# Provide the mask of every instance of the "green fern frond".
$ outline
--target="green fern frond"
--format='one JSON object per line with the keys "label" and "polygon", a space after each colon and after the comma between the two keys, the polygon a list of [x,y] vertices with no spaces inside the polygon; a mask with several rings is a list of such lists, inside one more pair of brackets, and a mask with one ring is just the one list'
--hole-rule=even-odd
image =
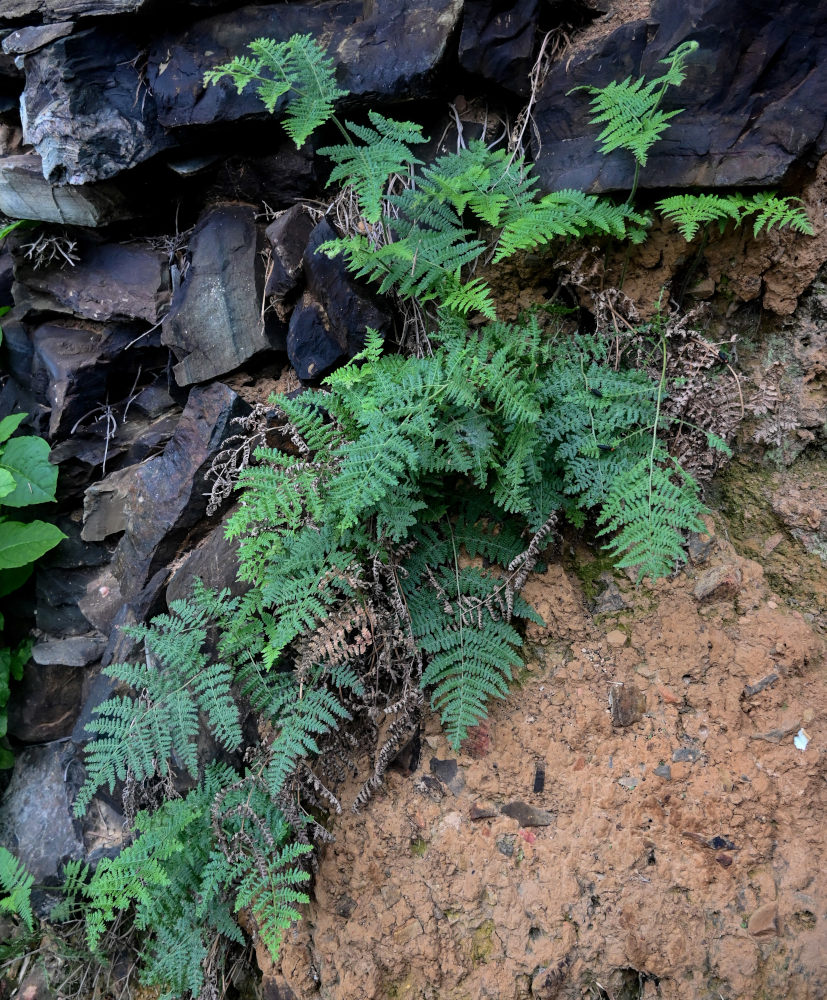
{"label": "green fern frond", "polygon": [[236,750],[242,739],[239,714],[231,690],[233,675],[230,665],[211,661],[206,651],[208,623],[202,609],[182,600],[171,605],[172,614],[157,616],[150,626],[136,626],[126,631],[145,644],[146,657],[143,662],[110,665],[105,672],[128,684],[138,695],[137,700],[122,696],[110,698],[95,710],[96,717],[86,728],[96,736],[86,750],[85,762],[87,778],[77,797],[75,808],[77,815],[82,814],[98,787],[106,784],[112,792],[117,779],[124,780],[129,769],[139,781],[152,776],[176,755],[184,767],[193,775],[198,771],[196,744],[199,727],[199,711],[204,712],[220,743],[228,750]]}
{"label": "green fern frond", "polygon": [[742,216],[742,206],[740,202],[730,197],[708,194],[696,195],[682,194],[663,199],[657,203],[659,211],[667,218],[676,224],[687,243],[692,240],[700,227],[714,221],[733,219],[739,224]]}
{"label": "green fern frond", "polygon": [[374,128],[347,122],[348,129],[364,143],[360,146],[353,143],[320,148],[318,152],[334,160],[336,165],[331,173],[328,183],[342,182],[353,187],[358,194],[365,219],[371,223],[377,223],[382,215],[383,200],[391,177],[397,174],[407,177],[421,161],[410,149],[411,144],[421,144],[427,141],[420,126],[411,122],[389,119],[374,111],[370,111],[368,116]]}
{"label": "green fern frond", "polygon": [[34,881],[34,877],[21,862],[4,847],[0,844],[0,913],[20,917],[30,931],[34,931],[34,916],[31,903],[31,892]]}
{"label": "green fern frond", "polygon": [[493,150],[480,140],[473,140],[464,148],[438,158],[433,165],[421,171],[415,186],[398,197],[394,202],[408,218],[421,220],[421,207],[433,203],[448,203],[460,217],[469,208],[479,220],[492,227],[499,225],[505,210],[531,202],[537,182],[528,169],[502,149]]}
{"label": "green fern frond", "polygon": [[685,65],[689,55],[698,49],[698,42],[687,40],[660,61],[668,67],[661,76],[648,81],[643,77],[633,80],[630,76],[621,82],[614,81],[603,87],[584,86],[573,90],[587,90],[592,96],[593,124],[606,123],[598,138],[603,156],[619,148],[631,152],[639,166],[646,166],[649,149],[669,126],[671,119],[681,113],[681,109],[665,112],[658,108],[668,86],[679,86],[685,78]]}
{"label": "green fern frond", "polygon": [[756,215],[753,231],[756,238],[762,228],[781,228],[789,226],[796,231],[813,236],[812,226],[798,198],[779,197],[770,192],[759,192],[749,198],[739,193],[721,196],[714,194],[690,195],[686,194],[673,196],[657,203],[662,214],[675,223],[686,240],[691,241],[700,226],[715,221],[724,222],[728,219],[734,220],[736,225],[740,225],[747,216]]}
{"label": "green fern frond", "polygon": [[698,486],[677,464],[664,456],[665,466],[653,464],[652,459],[644,459],[615,479],[606,502],[598,518],[602,534],[615,533],[607,548],[618,559],[617,566],[637,567],[640,579],[648,577],[654,579],[670,574],[686,560],[682,532],[704,532],[704,526],[700,516],[705,510],[698,493]]}
{"label": "green fern frond", "polygon": [[255,39],[249,46],[252,56],[239,56],[206,72],[204,78],[204,86],[215,85],[227,75],[240,94],[249,84],[256,84],[256,92],[270,114],[274,112],[282,98],[286,99],[283,127],[299,149],[311,134],[332,117],[334,103],[348,93],[337,87],[333,61],[310,35],[294,35],[284,43],[268,38]]}
{"label": "green fern frond", "polygon": [[791,197],[779,197],[770,192],[761,192],[754,195],[744,208],[744,216],[756,214],[753,231],[756,237],[762,229],[781,228],[788,226],[794,230],[810,236],[814,235],[814,230],[800,199]]}
{"label": "green fern frond", "polygon": [[562,190],[544,196],[540,201],[527,204],[518,212],[508,212],[493,260],[497,262],[520,251],[542,245],[556,238],[578,237],[590,233],[600,233],[634,240],[635,233],[644,233],[649,224],[648,218],[627,205],[616,205],[607,199],[589,195],[577,190]]}
{"label": "green fern frond", "polygon": [[421,648],[428,656],[428,663],[422,677],[422,686],[431,690],[431,704],[439,713],[451,744],[457,749],[469,730],[487,715],[487,704],[490,698],[505,698],[513,670],[523,662],[516,650],[522,644],[519,634],[512,625],[494,616],[484,603],[498,585],[498,581],[473,569],[447,565],[437,572],[436,579],[445,596],[422,582],[416,590],[406,585],[405,589],[415,635]]}

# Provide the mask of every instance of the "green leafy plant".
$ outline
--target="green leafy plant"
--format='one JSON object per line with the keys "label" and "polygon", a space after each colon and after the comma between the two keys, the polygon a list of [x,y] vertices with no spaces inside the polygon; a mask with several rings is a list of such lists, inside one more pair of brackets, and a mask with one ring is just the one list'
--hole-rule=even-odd
{"label": "green leafy plant", "polygon": [[700,227],[718,221],[723,229],[728,220],[733,220],[736,226],[740,226],[748,217],[754,216],[753,231],[755,237],[764,229],[789,227],[798,232],[813,236],[813,228],[799,200],[795,198],[777,196],[770,192],[760,192],[749,198],[739,193],[727,195],[706,194],[698,195],[675,195],[657,202],[658,208],[664,216],[674,222],[687,242],[692,240]]}
{"label": "green leafy plant", "polygon": [[[621,565],[638,566],[640,578],[667,575],[684,561],[683,535],[702,527],[700,490],[669,454],[667,329],[656,323],[637,334],[637,368],[610,359],[603,335],[565,337],[535,314],[514,325],[498,322],[492,290],[472,269],[485,253],[497,261],[557,239],[596,233],[640,242],[649,220],[630,206],[571,190],[539,196],[536,178],[522,157],[475,142],[426,166],[411,149],[424,141],[419,125],[370,112],[367,124],[340,122],[332,113],[339,91],[331,62],[311,38],[297,35],[285,43],[259,38],[245,55],[207,73],[209,84],[253,85],[269,110],[281,110],[287,132],[298,145],[331,119],[345,141],[320,150],[334,162],[331,180],[350,186],[361,209],[360,223],[322,248],[386,291],[428,305],[428,350],[414,357],[386,352],[380,335],[368,330],[363,352],[313,390],[273,400],[273,433],[284,446],[258,448],[253,465],[238,470],[239,503],[226,532],[238,545],[240,597],[201,587],[150,624],[127,630],[143,647],[143,661],[107,668],[126,690],[97,709],[77,811],[81,813],[101,785],[152,798],[175,776],[188,771],[191,790],[136,815],[134,843],[94,872],[70,868],[70,892],[89,910],[89,942],[96,946],[108,921],[129,906],[150,938],[147,979],[175,993],[198,993],[215,973],[214,957],[242,937],[232,912],[246,907],[275,958],[284,928],[297,917],[306,875],[299,864],[312,838],[327,838],[321,814],[342,808],[331,788],[363,753],[371,756],[372,769],[353,805],[364,806],[392,758],[416,730],[422,700],[429,697],[456,749],[520,668],[521,622],[538,618],[520,593],[562,514],[579,525],[592,517]],[[642,159],[673,116],[658,109],[666,87],[680,82],[691,44],[668,58],[666,74],[651,83],[617,85],[603,111],[608,127],[622,111],[624,85],[642,109],[603,140]],[[204,728],[235,765],[205,763],[198,751]],[[240,725],[242,704],[254,710],[258,732],[252,738]],[[769,207],[764,224],[783,217]]]}
{"label": "green leafy plant", "polygon": [[569,91],[585,90],[592,95],[593,123],[604,125],[598,139],[601,144],[601,153],[607,155],[618,148],[631,152],[635,161],[635,174],[629,200],[633,199],[637,189],[641,167],[646,167],[649,150],[670,126],[672,120],[682,110],[663,111],[660,106],[669,86],[680,86],[684,80],[687,59],[700,47],[696,41],[690,40],[678,46],[659,62],[668,68],[661,76],[648,81],[643,77],[633,80],[630,76],[621,82],[611,82],[604,87],[585,86]]}
{"label": "green leafy plant", "polygon": [[0,913],[19,917],[30,931],[34,929],[34,916],[31,903],[31,892],[34,880],[32,875],[21,862],[4,847],[0,844]]}
{"label": "green leafy plant", "polygon": [[[0,421],[0,507],[17,509],[54,500],[58,469],[49,462],[49,446],[43,439],[33,436],[12,436],[27,415],[23,413],[8,416]],[[35,561],[66,537],[57,527],[42,520],[21,521],[0,511],[0,597],[5,596],[25,583],[31,573]],[[4,643],[0,647],[0,758],[0,768],[13,766],[13,756],[5,741],[7,726],[6,706],[10,695],[10,679],[20,680],[31,648],[29,640],[11,647]],[[0,613],[0,633],[5,626],[4,618]]]}

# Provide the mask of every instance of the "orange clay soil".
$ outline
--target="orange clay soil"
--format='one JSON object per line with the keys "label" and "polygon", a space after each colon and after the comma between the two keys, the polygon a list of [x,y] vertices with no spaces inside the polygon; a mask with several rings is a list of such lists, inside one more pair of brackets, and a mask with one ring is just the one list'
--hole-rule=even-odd
{"label": "orange clay soil", "polygon": [[[364,812],[335,819],[335,842],[323,850],[312,902],[303,920],[286,938],[279,969],[265,968],[264,996],[328,1000],[531,998],[650,998],[727,1000],[827,997],[827,884],[824,821],[827,792],[827,693],[824,674],[825,642],[815,627],[770,590],[759,563],[736,555],[720,520],[708,547],[696,540],[694,562],[675,579],[637,589],[620,573],[613,580],[628,608],[593,616],[579,581],[556,562],[525,591],[548,625],[529,629],[529,667],[510,695],[454,754],[433,715],[425,717],[420,768],[411,775],[395,769]],[[793,745],[800,728],[810,740],[805,751]]]}

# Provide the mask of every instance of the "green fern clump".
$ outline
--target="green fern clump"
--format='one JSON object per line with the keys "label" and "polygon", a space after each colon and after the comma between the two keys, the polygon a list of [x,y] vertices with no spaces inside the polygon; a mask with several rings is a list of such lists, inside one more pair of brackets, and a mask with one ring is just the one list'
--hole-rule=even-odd
{"label": "green fern clump", "polygon": [[[363,352],[313,390],[271,400],[286,448],[261,447],[238,478],[239,500],[226,534],[237,543],[242,594],[213,593],[202,585],[148,625],[132,628],[144,658],[109,668],[122,690],[96,711],[77,810],[81,814],[98,788],[124,782],[133,802],[187,771],[190,791],[136,813],[132,843],[92,872],[78,864],[67,865],[67,895],[86,911],[90,946],[99,947],[107,925],[128,909],[147,937],[145,980],[177,996],[215,991],[216,961],[243,937],[234,914],[245,908],[275,960],[285,930],[298,918],[308,877],[302,863],[310,835],[330,837],[315,818],[341,805],[319,774],[341,779],[365,730],[379,732],[381,718],[396,714],[356,805],[363,802],[416,724],[422,698],[428,696],[456,750],[521,668],[522,623],[539,618],[519,594],[562,512],[578,525],[591,518],[620,566],[636,566],[640,579],[668,575],[684,562],[683,536],[702,527],[700,490],[667,450],[667,337],[657,323],[638,335],[640,368],[609,362],[604,336],[553,337],[535,315],[510,325],[498,321],[491,289],[474,267],[558,240],[591,235],[641,242],[651,221],[646,213],[574,190],[540,195],[531,167],[521,157],[476,141],[425,166],[412,150],[425,141],[420,126],[369,112],[369,124],[341,123],[332,112],[339,97],[332,61],[308,35],[282,42],[259,38],[245,55],[207,73],[207,84],[229,78],[239,93],[252,84],[269,111],[282,110],[286,130],[298,146],[331,119],[345,141],[320,150],[334,162],[330,181],[351,187],[365,223],[321,248],[385,291],[419,301],[427,328],[428,348],[415,357],[388,353],[376,331],[368,331]],[[628,149],[639,167],[676,113],[659,109],[667,87],[679,85],[695,43],[686,43],[668,56],[663,76],[592,89],[604,150]],[[760,195],[661,201],[661,208],[691,240],[700,225],[754,217],[754,232],[780,224],[807,231],[806,216],[790,200]],[[8,869],[3,886],[25,919],[26,883],[19,870]],[[204,733],[208,731],[224,763],[203,759]],[[251,711],[256,733],[241,721]]]}
{"label": "green fern clump", "polygon": [[181,601],[172,603],[172,614],[158,616],[151,626],[134,626],[124,631],[145,644],[145,658],[141,663],[112,665],[105,671],[139,693],[137,699],[124,695],[111,698],[96,710],[96,718],[88,728],[96,736],[86,753],[87,779],[75,802],[76,815],[82,815],[96,790],[105,784],[113,791],[116,780],[125,780],[128,769],[139,782],[165,771],[174,759],[194,776],[198,768],[196,742],[199,730],[199,711],[204,713],[219,743],[229,751],[237,749],[242,739],[239,712],[230,690],[232,676],[228,664],[212,660],[206,651],[208,621],[202,607]]}
{"label": "green fern clump", "polygon": [[629,76],[622,82],[611,82],[603,87],[589,86],[574,88],[587,90],[592,96],[593,123],[605,125],[598,138],[603,156],[621,148],[632,153],[638,167],[646,166],[649,149],[670,126],[672,118],[681,113],[680,109],[665,112],[659,107],[669,86],[680,86],[684,80],[687,59],[700,47],[696,41],[686,41],[673,50],[660,62],[668,68],[661,76],[647,81],[644,77],[634,80]]}
{"label": "green fern clump", "polygon": [[68,898],[52,919],[78,911],[86,918],[88,946],[95,952],[108,926],[120,912],[133,908],[135,928],[144,932],[142,981],[162,989],[162,997],[201,996],[205,983],[217,977],[228,943],[243,944],[243,935],[233,915],[239,908],[250,907],[262,938],[276,961],[283,932],[299,915],[295,905],[309,901],[301,887],[310,877],[298,863],[312,848],[290,841],[290,828],[266,792],[256,782],[241,779],[227,766],[209,765],[199,786],[182,798],[168,800],[152,813],[140,812],[135,819],[136,839],[115,858],[102,858],[93,874],[78,861],[67,864],[65,892]]}
{"label": "green fern clump", "polygon": [[754,216],[753,233],[756,238],[762,229],[789,227],[798,232],[813,236],[813,228],[798,199],[777,196],[769,192],[760,192],[749,198],[739,193],[722,196],[714,194],[691,195],[685,194],[672,196],[658,202],[658,209],[666,218],[675,223],[686,241],[691,242],[700,227],[718,221],[723,229],[729,220],[733,220],[736,226],[740,226],[748,217]]}
{"label": "green fern clump", "polygon": [[258,38],[249,45],[251,56],[236,56],[228,63],[205,72],[204,85],[218,84],[226,75],[240,94],[249,84],[254,84],[258,95],[269,112],[273,113],[283,97],[286,105],[284,127],[297,147],[301,147],[310,135],[332,116],[334,103],[347,93],[336,85],[332,61],[310,35],[295,35],[283,43],[269,38]]}
{"label": "green fern clump", "polygon": [[34,928],[34,917],[31,901],[31,892],[35,878],[19,860],[0,844],[0,913],[19,917],[31,932]]}

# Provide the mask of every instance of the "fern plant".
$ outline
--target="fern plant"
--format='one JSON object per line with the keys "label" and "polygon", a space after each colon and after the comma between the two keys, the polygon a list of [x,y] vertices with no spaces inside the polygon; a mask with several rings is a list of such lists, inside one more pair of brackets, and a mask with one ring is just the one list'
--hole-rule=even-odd
{"label": "fern plant", "polygon": [[32,932],[35,922],[31,902],[31,892],[34,881],[34,877],[18,859],[6,848],[0,845],[0,913],[19,917]]}
{"label": "fern plant", "polygon": [[[530,166],[521,158],[476,142],[425,167],[412,149],[425,140],[418,125],[369,112],[368,124],[340,122],[332,112],[340,92],[330,60],[308,35],[282,42],[259,38],[244,55],[206,74],[207,84],[228,78],[240,92],[252,84],[270,112],[281,108],[288,133],[298,146],[330,120],[345,140],[320,150],[333,161],[332,181],[352,187],[365,224],[322,248],[386,291],[432,304],[425,357],[387,354],[379,334],[368,330],[364,351],[315,390],[272,400],[285,448],[261,447],[238,477],[240,501],[227,532],[238,544],[241,597],[196,587],[191,598],[131,633],[143,646],[143,661],[110,667],[125,689],[97,710],[78,813],[101,786],[150,795],[157,782],[187,771],[194,788],[135,817],[133,843],[93,872],[70,866],[67,884],[88,912],[89,941],[94,947],[115,915],[130,907],[149,938],[147,980],[175,995],[200,993],[214,981],[216,956],[242,937],[233,913],[246,908],[273,957],[305,897],[307,840],[330,837],[319,821],[323,812],[342,808],[332,788],[362,751],[370,755],[372,772],[354,801],[363,806],[402,742],[416,730],[421,701],[428,696],[456,750],[520,668],[521,622],[537,616],[519,594],[562,513],[581,525],[591,515],[621,565],[636,565],[641,578],[672,572],[684,559],[683,534],[700,528],[700,493],[662,443],[669,428],[666,335],[654,325],[643,370],[610,363],[602,336],[552,337],[535,315],[515,324],[498,323],[491,289],[472,269],[485,252],[496,261],[557,239],[596,234],[640,242],[650,221],[643,212],[574,190],[540,195]],[[680,84],[692,42],[665,59],[667,70],[658,80],[619,83],[598,101],[606,148],[629,148],[639,166],[675,113],[659,110],[666,87]],[[756,230],[775,224],[804,225],[792,209],[759,197],[723,208],[712,202],[694,212],[755,215]],[[207,763],[198,752],[207,729],[225,762]],[[242,707],[254,712],[257,733],[242,728]]]}
{"label": "fern plant", "polygon": [[736,226],[740,226],[749,216],[754,216],[753,233],[756,238],[762,229],[789,227],[795,231],[813,236],[813,228],[798,198],[780,197],[770,192],[759,192],[749,198],[739,193],[724,195],[708,194],[694,195],[680,194],[661,200],[657,203],[660,213],[676,224],[684,239],[690,243],[700,227],[718,221],[723,229],[729,220],[733,220]]}
{"label": "fern plant", "polygon": [[603,155],[607,155],[617,149],[624,149],[633,154],[635,162],[635,173],[629,200],[633,199],[637,189],[641,167],[646,166],[649,150],[670,125],[672,120],[681,110],[664,111],[659,107],[669,86],[680,86],[685,78],[685,68],[688,57],[700,47],[696,41],[690,40],[681,44],[659,62],[667,67],[663,75],[648,81],[643,77],[633,80],[630,76],[621,82],[614,81],[603,87],[589,86],[578,87],[573,90],[585,90],[592,95],[593,123],[605,126],[598,137]]}

